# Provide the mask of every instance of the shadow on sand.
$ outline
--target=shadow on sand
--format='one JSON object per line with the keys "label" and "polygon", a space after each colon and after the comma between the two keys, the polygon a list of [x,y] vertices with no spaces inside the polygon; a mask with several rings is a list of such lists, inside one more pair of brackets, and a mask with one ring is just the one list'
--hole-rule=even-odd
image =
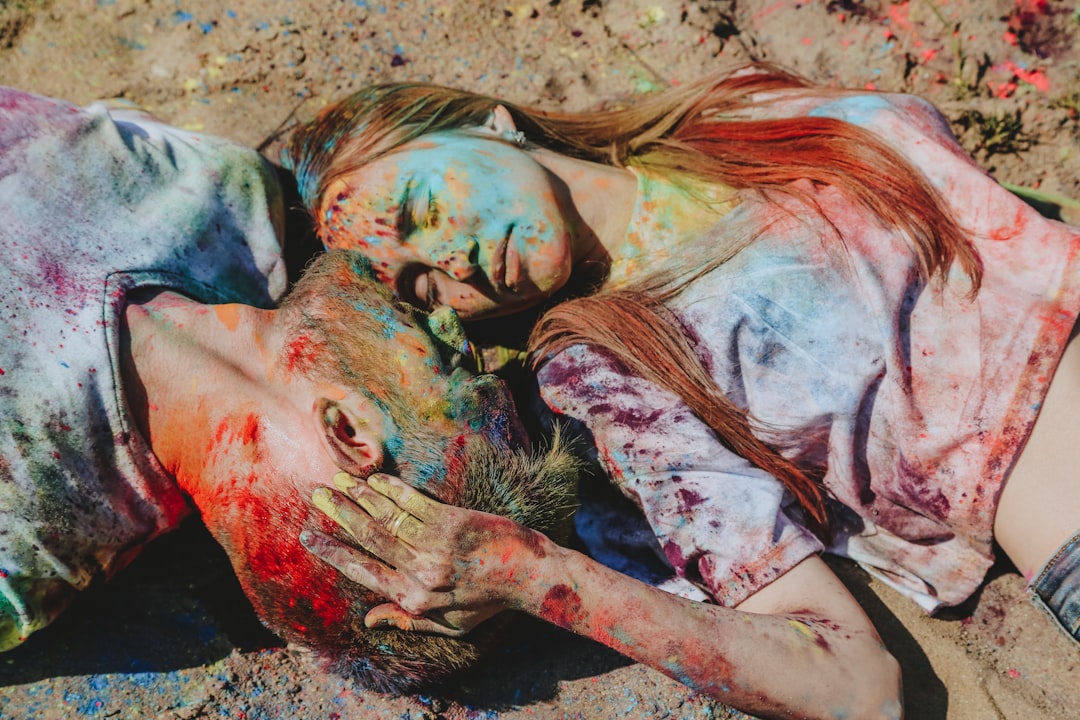
{"label": "shadow on sand", "polygon": [[829,565],[870,617],[888,649],[901,664],[903,675],[904,706],[909,714],[922,720],[946,720],[948,713],[948,691],[934,670],[923,649],[909,631],[869,586],[870,577],[855,564],[845,560],[825,556]]}
{"label": "shadow on sand", "polygon": [[89,589],[50,626],[34,634],[24,645],[0,656],[0,686],[29,683],[53,677],[119,673],[165,672],[210,664],[228,655],[233,649],[250,650],[281,645],[281,641],[262,627],[242,592],[223,551],[198,521],[189,519],[181,528],[151,543],[135,562],[110,582]]}

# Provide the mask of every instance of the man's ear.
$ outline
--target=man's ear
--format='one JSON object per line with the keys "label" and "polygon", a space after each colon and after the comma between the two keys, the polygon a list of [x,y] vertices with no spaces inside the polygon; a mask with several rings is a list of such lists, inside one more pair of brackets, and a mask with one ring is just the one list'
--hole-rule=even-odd
{"label": "man's ear", "polygon": [[341,470],[358,477],[366,477],[380,468],[383,463],[382,446],[379,435],[373,429],[369,420],[359,411],[352,409],[345,403],[321,397],[313,406],[313,419],[328,451],[335,463]]}
{"label": "man's ear", "polygon": [[499,136],[503,136],[517,130],[516,125],[509,111],[501,104],[495,106],[489,114],[484,126],[484,128]]}

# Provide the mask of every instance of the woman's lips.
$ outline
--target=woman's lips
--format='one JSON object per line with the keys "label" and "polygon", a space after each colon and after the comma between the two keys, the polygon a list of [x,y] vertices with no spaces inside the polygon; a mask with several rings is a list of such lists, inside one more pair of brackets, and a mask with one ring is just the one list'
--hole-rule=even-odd
{"label": "woman's lips", "polygon": [[498,244],[491,259],[490,280],[493,286],[498,289],[505,289],[506,261],[506,256],[508,243],[509,233]]}
{"label": "woman's lips", "polygon": [[491,263],[491,271],[490,280],[496,288],[515,292],[521,277],[521,259],[516,246],[512,241],[513,226],[511,226],[504,237],[497,245]]}
{"label": "woman's lips", "polygon": [[513,292],[517,291],[521,278],[521,258],[516,243],[512,242],[512,228],[511,232],[507,234],[503,256],[504,273],[503,283],[507,289]]}

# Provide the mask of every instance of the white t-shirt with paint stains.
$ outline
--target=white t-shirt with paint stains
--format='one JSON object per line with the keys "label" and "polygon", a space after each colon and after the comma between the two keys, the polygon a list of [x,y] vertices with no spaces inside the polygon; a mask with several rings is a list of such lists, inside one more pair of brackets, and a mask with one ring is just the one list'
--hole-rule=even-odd
{"label": "white t-shirt with paint stains", "polygon": [[[712,375],[732,400],[772,427],[791,429],[800,439],[791,451],[827,464],[824,482],[832,496],[837,535],[827,550],[854,559],[928,609],[960,603],[976,589],[992,561],[993,521],[1000,487],[1028,435],[1080,308],[1080,230],[1042,217],[987,176],[957,145],[941,115],[926,102],[912,96],[861,94],[837,98],[805,98],[777,103],[775,113],[833,116],[873,130],[909,159],[936,186],[982,256],[985,277],[978,298],[969,300],[967,277],[954,267],[947,284],[920,282],[915,258],[904,236],[878,224],[835,189],[801,184],[827,218],[787,200],[788,212],[756,201],[745,202],[721,221],[714,233],[737,228],[763,229],[760,239],[720,268],[695,281],[671,304]],[[823,546],[800,524],[790,496],[778,481],[726,449],[679,399],[627,372],[601,352],[578,345],[549,360],[539,374],[541,395],[551,409],[584,425],[595,439],[600,461],[624,495],[643,512],[645,527],[604,502],[587,503],[578,516],[578,529],[593,555],[609,564],[680,594],[735,605]],[[651,549],[654,564],[641,566]],[[842,232],[846,253],[835,239]]]}
{"label": "white t-shirt with paint stains", "polygon": [[110,113],[102,106],[83,108],[9,89],[0,89],[0,506],[0,650],[9,649],[52,620],[78,591],[124,567],[147,541],[176,526],[190,508],[174,482],[164,473],[132,424],[120,381],[118,358],[119,326],[128,293],[137,288],[164,287],[204,302],[241,302],[269,308],[287,289],[280,237],[282,214],[280,190],[271,170],[255,152],[227,141],[169,127],[129,112]]}

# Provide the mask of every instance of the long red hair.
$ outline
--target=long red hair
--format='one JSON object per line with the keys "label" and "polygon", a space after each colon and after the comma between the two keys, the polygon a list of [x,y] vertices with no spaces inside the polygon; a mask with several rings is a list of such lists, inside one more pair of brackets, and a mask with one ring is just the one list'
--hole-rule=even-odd
{"label": "long red hair", "polygon": [[[852,91],[823,89],[777,66],[758,64],[650,96],[625,108],[579,113],[542,112],[462,90],[417,83],[370,86],[330,107],[292,135],[283,160],[297,175],[299,188],[322,234],[323,193],[331,182],[427,133],[482,126],[496,105],[503,105],[531,143],[572,157],[610,165],[647,167],[672,177],[728,187],[739,193],[785,193],[799,197],[796,180],[835,186],[872,215],[909,238],[924,281],[943,277],[955,262],[969,276],[973,293],[978,290],[982,270],[976,251],[950,215],[938,193],[918,170],[874,133],[837,119],[821,117],[786,117],[768,107],[809,95],[846,94]],[[529,343],[534,367],[568,345],[582,343],[604,348],[630,369],[681,397],[726,445],[778,478],[799,500],[817,529],[827,528],[823,489],[812,474],[755,434],[751,417],[728,399],[702,365],[683,329],[664,305],[689,282],[726,261],[753,236],[706,249],[708,256],[694,266],[667,266],[620,289],[602,284],[577,289],[579,297],[554,304],[534,327]]]}

